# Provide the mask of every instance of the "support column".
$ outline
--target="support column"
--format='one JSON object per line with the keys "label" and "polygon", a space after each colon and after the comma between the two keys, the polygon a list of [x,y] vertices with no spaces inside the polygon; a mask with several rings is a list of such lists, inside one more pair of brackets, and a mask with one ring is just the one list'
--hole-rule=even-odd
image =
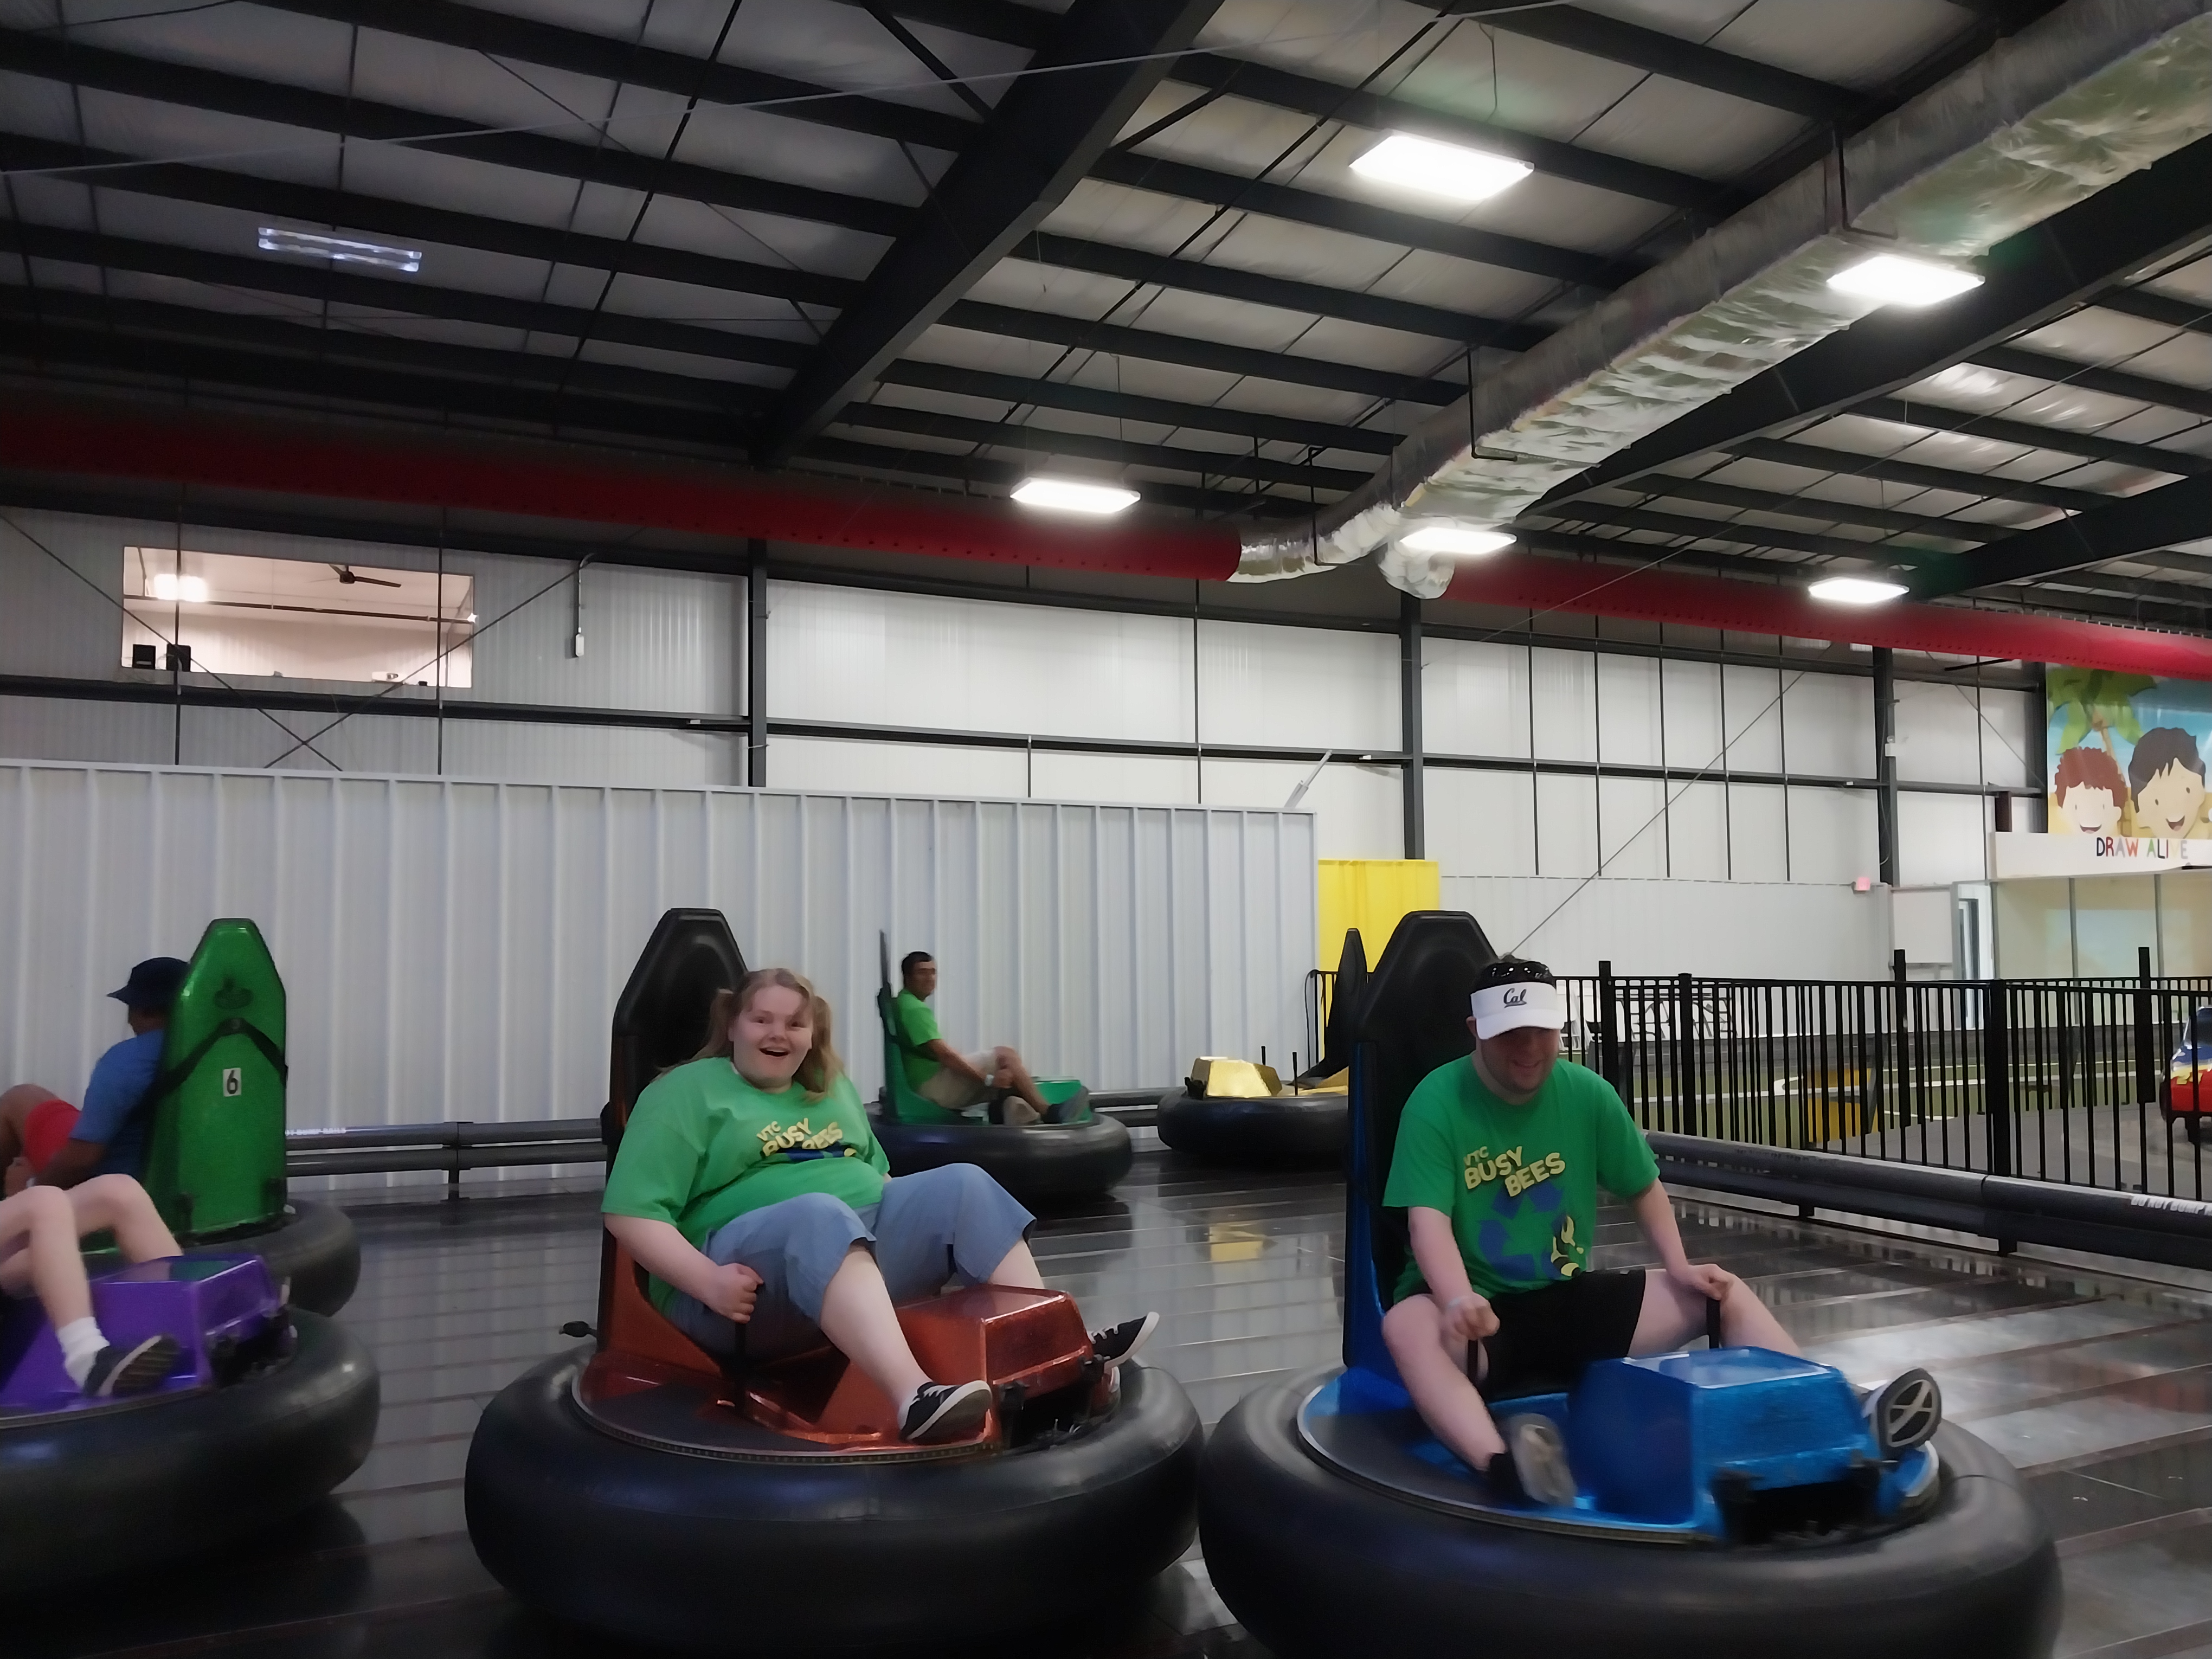
{"label": "support column", "polygon": [[767,786],[767,656],[768,611],[766,541],[755,538],[748,543],[746,682],[746,752],[745,782],[754,787]]}
{"label": "support column", "polygon": [[1422,672],[1423,641],[1420,601],[1412,594],[1400,594],[1400,635],[1401,662],[1401,706],[1402,763],[1404,856],[1408,859],[1425,858],[1425,801]]}
{"label": "support column", "polygon": [[1882,883],[1893,888],[1899,884],[1899,799],[1896,758],[1894,657],[1889,647],[1875,647],[1873,661],[1878,828],[1879,877]]}

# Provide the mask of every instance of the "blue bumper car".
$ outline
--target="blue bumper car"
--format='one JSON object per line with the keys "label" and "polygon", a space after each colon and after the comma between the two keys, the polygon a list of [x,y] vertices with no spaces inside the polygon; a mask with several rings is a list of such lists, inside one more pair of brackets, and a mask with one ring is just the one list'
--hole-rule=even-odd
{"label": "blue bumper car", "polygon": [[1476,974],[1495,955],[1470,916],[1422,912],[1402,921],[1353,1016],[1352,1169],[1347,1194],[1345,1364],[1266,1387],[1240,1401],[1209,1438],[1200,1482],[1200,1534],[1212,1583],[1247,1629],[1285,1659],[1466,1650],[1492,1655],[1788,1653],[1794,1659],[2047,1655],[2058,1622],[2058,1573],[2051,1540],[2009,1464],[1964,1430],[1943,1424],[1933,1381],[1917,1372],[1867,1396],[1832,1367],[1757,1348],[1713,1348],[1604,1363],[1491,1407],[1504,1425],[1522,1414],[1550,1418],[1561,1433],[1576,1488],[1571,1500],[1510,1507],[1426,1430],[1400,1382],[1382,1337],[1383,1293],[1405,1258],[1403,1217],[1381,1206],[1401,1108],[1420,1077],[1468,1050],[1465,1017]]}

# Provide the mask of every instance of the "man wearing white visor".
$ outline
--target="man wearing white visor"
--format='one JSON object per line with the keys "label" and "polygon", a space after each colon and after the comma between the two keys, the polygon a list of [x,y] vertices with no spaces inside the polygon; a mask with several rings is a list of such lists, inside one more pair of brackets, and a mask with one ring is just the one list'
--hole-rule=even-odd
{"label": "man wearing white visor", "polygon": [[[1434,1070],[1413,1091],[1402,1113],[1384,1203],[1407,1210],[1412,1249],[1382,1329],[1416,1407],[1436,1436],[1480,1473],[1504,1503],[1571,1504],[1576,1489],[1557,1428],[1539,1414],[1493,1418],[1488,1401],[1570,1387],[1585,1365],[1599,1359],[1671,1351],[1706,1330],[1708,1308],[1717,1303],[1723,1343],[1798,1352],[1772,1316],[1741,1281],[1716,1265],[1689,1262],[1652,1154],[1616,1091],[1598,1074],[1560,1057],[1566,1005],[1548,968],[1510,957],[1485,969],[1472,999],[1473,1055]],[[1600,1187],[1626,1202],[1662,1267],[1649,1270],[1587,1270]]]}

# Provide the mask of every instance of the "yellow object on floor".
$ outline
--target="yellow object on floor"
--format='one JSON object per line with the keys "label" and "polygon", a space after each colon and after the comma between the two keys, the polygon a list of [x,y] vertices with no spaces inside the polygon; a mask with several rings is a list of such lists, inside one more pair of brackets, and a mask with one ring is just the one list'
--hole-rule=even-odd
{"label": "yellow object on floor", "polygon": [[1317,965],[1334,971],[1340,958],[1347,930],[1358,928],[1369,966],[1376,963],[1399,921],[1410,912],[1442,908],[1439,866],[1429,860],[1318,860],[1318,911],[1320,921]]}
{"label": "yellow object on floor", "polygon": [[1201,1057],[1194,1061],[1186,1080],[1189,1093],[1198,1098],[1266,1098],[1282,1093],[1279,1074],[1273,1067],[1242,1060],[1223,1057]]}

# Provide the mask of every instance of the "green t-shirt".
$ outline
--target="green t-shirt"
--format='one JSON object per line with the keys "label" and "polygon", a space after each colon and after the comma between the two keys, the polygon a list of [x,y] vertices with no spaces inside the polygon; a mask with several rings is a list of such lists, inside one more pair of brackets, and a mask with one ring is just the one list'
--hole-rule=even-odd
{"label": "green t-shirt", "polygon": [[942,1036],[932,1009],[909,989],[901,989],[895,1000],[895,1016],[905,1042],[902,1048],[902,1062],[908,1085],[917,1089],[943,1068],[938,1061],[918,1051]]}
{"label": "green t-shirt", "polygon": [[[842,1073],[821,1099],[811,1101],[795,1083],[777,1092],[762,1091],[745,1080],[726,1059],[703,1059],[673,1067],[642,1091],[631,1113],[603,1195],[602,1212],[667,1221],[696,1248],[731,1218],[791,1197],[820,1191],[857,1208],[879,1201],[889,1166],[852,1082]],[[648,1287],[654,1306],[665,1308],[672,1288],[653,1278]]]}
{"label": "green t-shirt", "polygon": [[[1384,1200],[1387,1207],[1429,1207],[1449,1216],[1474,1288],[1486,1297],[1537,1288],[1583,1272],[1595,1224],[1597,1187],[1625,1199],[1640,1194],[1658,1177],[1656,1159],[1617,1093],[1602,1078],[1579,1065],[1561,1059],[1534,1100],[1518,1106],[1502,1101],[1480,1082],[1470,1056],[1433,1070],[1413,1091],[1402,1113]],[[1394,1300],[1426,1288],[1419,1267],[1409,1254]]]}

